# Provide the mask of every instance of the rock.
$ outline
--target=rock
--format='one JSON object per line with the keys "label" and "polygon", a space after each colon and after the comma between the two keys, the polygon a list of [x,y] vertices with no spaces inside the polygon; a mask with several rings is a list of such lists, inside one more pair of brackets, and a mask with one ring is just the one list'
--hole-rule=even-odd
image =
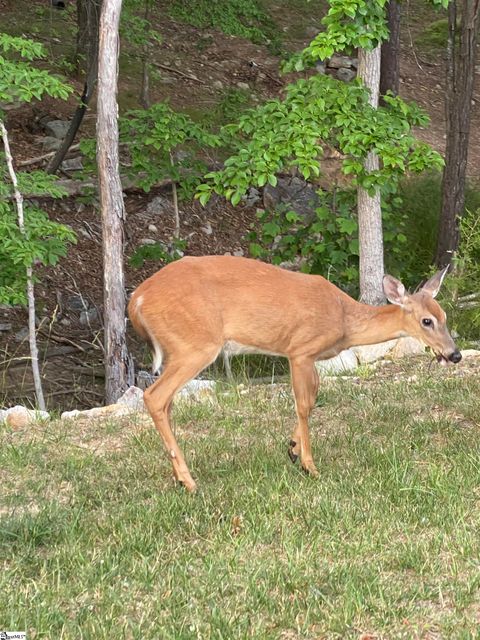
{"label": "rock", "polygon": [[152,233],[156,233],[158,232],[158,228],[153,224],[150,224],[148,227],[148,231]]}
{"label": "rock", "polygon": [[11,331],[12,327],[12,324],[10,323],[0,323],[0,332],[4,331],[5,332]]}
{"label": "rock", "polygon": [[326,66],[324,61],[318,61],[315,66],[316,72],[324,76],[326,73]]}
{"label": "rock", "polygon": [[143,390],[135,386],[130,386],[121,397],[117,400],[117,404],[126,406],[130,408],[135,411],[144,411],[145,407],[143,399]]}
{"label": "rock", "polygon": [[319,206],[319,199],[315,189],[302,178],[296,176],[294,177],[280,177],[275,188],[268,184],[264,187],[263,196],[263,203],[266,209],[274,209],[280,204],[286,205],[308,221],[313,219],[313,213],[315,208]]}
{"label": "rock", "polygon": [[348,56],[344,56],[335,54],[327,61],[327,67],[335,69],[346,68],[348,69],[354,66],[354,62],[352,58]]}
{"label": "rock", "polygon": [[153,239],[149,238],[143,238],[139,240],[140,245],[144,245],[142,246],[149,245],[153,245],[157,244],[157,241]]}
{"label": "rock", "polygon": [[349,82],[355,78],[356,77],[356,73],[354,70],[345,68],[339,68],[336,74],[337,79],[342,81],[345,82]]}
{"label": "rock", "polygon": [[83,310],[87,310],[90,304],[80,295],[74,294],[69,296],[66,300],[65,305],[67,310],[76,312],[80,312]]}
{"label": "rock", "polygon": [[69,129],[70,123],[69,121],[57,120],[47,122],[44,126],[44,128],[47,133],[55,138],[62,140],[64,139]]}
{"label": "rock", "polygon": [[410,355],[419,355],[425,353],[425,347],[423,343],[418,340],[414,338],[408,337],[403,338],[399,338],[396,344],[388,353],[389,358],[395,359]]}
{"label": "rock", "polygon": [[215,89],[219,90],[223,89],[223,83],[219,80],[215,80],[212,85]]}
{"label": "rock", "polygon": [[150,386],[156,381],[158,377],[152,373],[148,371],[142,370],[137,371],[136,381],[138,386],[142,390],[144,390]]}
{"label": "rock", "polygon": [[74,158],[64,160],[61,164],[61,168],[65,171],[83,171],[83,165],[82,160],[79,156]]}
{"label": "rock", "polygon": [[340,373],[354,371],[358,366],[357,358],[353,350],[348,349],[343,351],[333,358],[327,360],[317,361],[315,365],[319,374],[322,375],[336,375]]}
{"label": "rock", "polygon": [[467,358],[480,357],[480,350],[472,349],[466,349],[461,351],[462,357],[463,358]]}
{"label": "rock", "polygon": [[250,87],[247,83],[243,82],[237,82],[236,84],[237,88],[246,91],[250,91]]}
{"label": "rock", "polygon": [[200,400],[203,398],[211,396],[214,392],[216,387],[215,381],[207,380],[193,379],[185,385],[177,395],[178,398],[187,399]]}
{"label": "rock", "polygon": [[243,257],[244,256],[244,252],[241,248],[233,251],[233,256],[239,257]]}
{"label": "rock", "polygon": [[45,152],[49,152],[58,150],[62,143],[62,140],[52,136],[46,136],[41,140],[42,147]]}
{"label": "rock", "polygon": [[254,187],[250,187],[252,188],[249,188],[246,195],[242,197],[243,203],[244,201],[247,206],[252,206],[258,202],[260,201],[260,194],[259,190]]}
{"label": "rock", "polygon": [[4,423],[6,418],[6,410],[2,409],[0,409],[0,425]]}
{"label": "rock", "polygon": [[83,310],[80,314],[79,321],[82,326],[89,326],[93,323],[98,321],[99,317],[98,316],[98,312],[96,308],[92,308],[87,310]]}
{"label": "rock", "polygon": [[4,420],[7,425],[15,429],[24,427],[36,422],[43,420],[49,420],[50,418],[48,412],[31,410],[21,405],[18,405],[8,409],[4,413]]}
{"label": "rock", "polygon": [[355,354],[359,363],[362,364],[366,364],[371,363],[382,358],[394,348],[397,343],[397,339],[371,345],[359,346],[352,347],[351,349]]}
{"label": "rock", "polygon": [[171,203],[168,199],[161,196],[156,196],[148,203],[147,208],[147,213],[152,216],[155,215],[159,215],[169,211],[171,207]]}
{"label": "rock", "polygon": [[61,414],[61,419],[88,418],[118,417],[126,415],[132,412],[132,409],[128,406],[115,403],[113,404],[102,407],[97,407],[90,409],[81,411],[77,410],[68,411]]}
{"label": "rock", "polygon": [[206,222],[208,223],[203,227],[201,227],[202,232],[206,234],[207,235],[211,235],[213,232],[212,226],[211,226],[210,222]]}
{"label": "rock", "polygon": [[29,332],[28,327],[24,327],[17,332],[16,332],[14,336],[14,340],[17,342],[22,342],[28,338]]}

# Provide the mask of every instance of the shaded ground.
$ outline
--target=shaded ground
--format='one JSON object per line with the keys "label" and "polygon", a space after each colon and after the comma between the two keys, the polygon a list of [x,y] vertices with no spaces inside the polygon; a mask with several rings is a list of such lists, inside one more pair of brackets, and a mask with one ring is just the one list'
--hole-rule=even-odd
{"label": "shaded ground", "polygon": [[[93,202],[70,198],[58,203],[45,202],[45,208],[53,218],[74,226],[79,242],[58,266],[41,273],[37,293],[43,352],[48,353],[43,370],[52,406],[72,407],[91,406],[93,400],[102,398],[103,359],[101,346],[102,296],[100,216]],[[170,20],[161,6],[155,19],[163,41],[151,51],[151,61],[158,65],[152,83],[152,100],[168,99],[172,105],[193,115],[215,110],[234,91],[246,96],[251,104],[279,94],[288,79],[279,76],[279,59],[266,47],[210,30],[201,30]],[[441,55],[426,54],[413,44],[423,26],[436,15],[420,9],[413,15],[404,15],[401,67],[401,95],[415,100],[429,112],[432,122],[430,129],[418,131],[418,135],[443,153],[445,143],[444,126],[444,73]],[[182,236],[188,240],[186,252],[192,255],[248,251],[248,230],[255,221],[255,207],[239,206],[234,208],[220,199],[214,199],[205,209],[195,202],[181,205]],[[26,359],[26,340],[20,341],[18,333],[27,324],[24,310],[0,310],[0,322],[12,323],[12,331],[0,333],[0,403],[4,394],[7,405],[31,397],[32,385]],[[147,204],[156,196],[170,197],[168,188],[150,193],[128,192],[125,203],[128,215],[126,230],[126,257],[130,257],[142,239],[169,241],[173,228],[173,211],[166,206],[161,214],[148,213]],[[15,157],[20,161],[40,155],[43,132],[39,124],[41,117],[70,118],[75,105],[75,97],[66,104],[49,100],[11,113],[8,121]],[[72,53],[74,14],[54,11],[38,0],[27,5],[35,16],[36,37],[50,45],[51,57],[62,68]],[[286,46],[293,51],[309,41],[320,24],[321,4],[276,2],[271,8],[285,36]],[[133,55],[123,55],[120,78],[120,100],[122,108],[138,106],[140,63]],[[469,167],[471,177],[480,179],[480,117],[477,92],[473,107]],[[26,30],[20,4],[1,1],[0,28],[34,37]],[[79,323],[80,313],[67,309],[69,296],[82,296],[99,314],[87,327]],[[127,293],[160,265],[151,262],[139,269],[130,268],[127,259]],[[89,113],[82,129],[94,136],[94,113]],[[153,224],[158,231],[149,230]]]}

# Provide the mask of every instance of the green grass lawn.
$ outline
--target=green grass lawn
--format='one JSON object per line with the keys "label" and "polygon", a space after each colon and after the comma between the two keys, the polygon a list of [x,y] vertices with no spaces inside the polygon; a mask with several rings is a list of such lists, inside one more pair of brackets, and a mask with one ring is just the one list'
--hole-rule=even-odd
{"label": "green grass lawn", "polygon": [[192,496],[172,484],[169,462],[154,428],[146,417],[105,423],[57,422],[15,433],[3,427],[0,433],[0,629],[29,631],[28,639],[190,639],[449,638],[480,638],[480,364],[462,363],[457,369],[436,367],[421,359],[354,378],[323,382],[311,423],[314,456],[321,475],[317,480],[306,476],[287,458],[287,446],[293,423],[293,404],[286,387],[226,389],[209,403],[176,406],[176,432],[199,488]]}

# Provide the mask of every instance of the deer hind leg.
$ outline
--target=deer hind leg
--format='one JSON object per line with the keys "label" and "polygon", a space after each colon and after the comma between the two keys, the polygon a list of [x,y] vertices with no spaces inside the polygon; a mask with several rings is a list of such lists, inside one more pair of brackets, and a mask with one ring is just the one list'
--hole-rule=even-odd
{"label": "deer hind leg", "polygon": [[299,455],[303,469],[312,475],[317,476],[318,472],[313,461],[308,426],[308,419],[315,403],[318,390],[319,382],[318,374],[313,361],[309,360],[294,360],[290,359],[290,366],[293,391],[295,399],[296,412],[298,421],[291,438],[288,452],[292,462],[295,462]]}
{"label": "deer hind leg", "polygon": [[202,352],[192,353],[183,352],[169,355],[163,371],[158,380],[144,392],[144,400],[147,408],[163,441],[170,458],[176,480],[181,483],[190,491],[194,491],[196,486],[180,449],[171,428],[170,421],[170,415],[173,398],[177,391],[200,372],[215,360],[220,350],[219,346],[213,345],[209,348],[203,348]]}

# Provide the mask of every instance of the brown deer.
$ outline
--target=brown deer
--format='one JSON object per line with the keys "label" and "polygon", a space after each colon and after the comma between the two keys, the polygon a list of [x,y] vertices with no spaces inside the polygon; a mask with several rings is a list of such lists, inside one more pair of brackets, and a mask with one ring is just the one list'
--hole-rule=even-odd
{"label": "brown deer", "polygon": [[161,371],[159,378],[145,392],[145,402],[170,456],[175,478],[192,492],[196,487],[170,426],[171,403],[177,391],[214,361],[224,348],[231,352],[262,353],[288,357],[298,422],[291,437],[289,455],[293,461],[299,456],[304,469],[312,475],[318,475],[312,457],[307,420],[315,403],[319,382],[314,361],[331,358],[350,346],[372,344],[403,336],[417,337],[431,348],[440,363],[460,362],[461,356],[446,326],[446,314],[435,300],[446,271],[438,272],[416,293],[409,295],[400,281],[389,275],[384,276],[384,293],[392,305],[376,307],[357,302],[321,276],[292,272],[251,259],[227,256],[185,257],[165,267],[142,283],[134,292],[129,303],[129,315],[134,328],[152,346],[154,370]]}

